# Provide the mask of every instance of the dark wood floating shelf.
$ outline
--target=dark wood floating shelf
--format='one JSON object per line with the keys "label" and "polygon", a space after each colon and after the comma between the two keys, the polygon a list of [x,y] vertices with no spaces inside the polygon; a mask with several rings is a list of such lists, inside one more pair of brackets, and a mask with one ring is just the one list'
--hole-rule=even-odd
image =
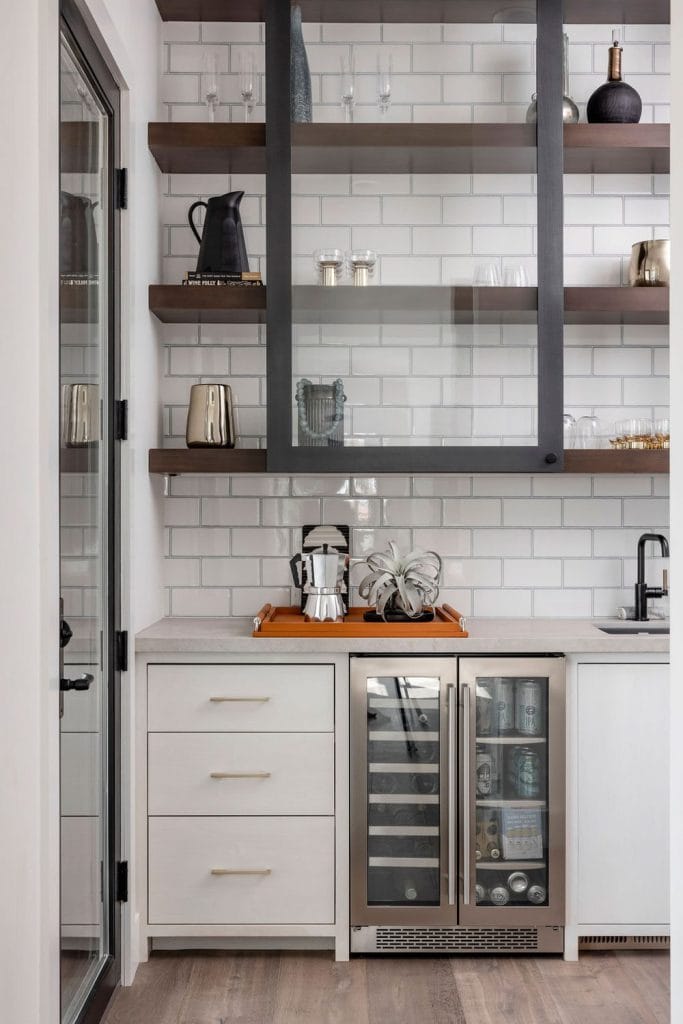
{"label": "dark wood floating shelf", "polygon": [[264,323],[266,318],[266,286],[208,286],[150,285],[149,290],[149,308],[163,323]]}
{"label": "dark wood floating shelf", "polygon": [[434,286],[371,286],[364,288],[345,286],[330,288],[314,286],[294,286],[292,318],[295,323],[416,323],[535,323],[537,318],[537,288],[486,288]]}
{"label": "dark wood floating shelf", "polygon": [[[176,475],[181,474],[238,473],[265,473],[267,469],[267,451],[263,449],[152,449],[149,453],[149,473]],[[565,454],[564,472],[576,474],[623,474],[627,473],[660,474],[669,473],[669,451],[659,451],[567,450]]]}
{"label": "dark wood floating shelf", "polygon": [[60,126],[60,173],[95,173],[99,171],[100,160],[99,143],[99,123],[94,121],[61,121]]}
{"label": "dark wood floating shelf", "polygon": [[170,475],[187,474],[266,472],[266,459],[267,453],[265,449],[238,449],[184,448],[182,449],[150,449],[149,454],[149,472],[153,474],[166,474]]}
{"label": "dark wood floating shelf", "polygon": [[60,321],[64,324],[82,324],[89,323],[96,324],[99,319],[99,287],[97,283],[81,285],[60,284]]}
{"label": "dark wood floating shelf", "polygon": [[576,474],[628,474],[632,473],[653,474],[665,474],[669,472],[669,450],[646,451],[632,450],[567,450],[564,454],[564,472]]}
{"label": "dark wood floating shelf", "polygon": [[[534,173],[536,169],[536,130],[532,126],[512,124],[324,124],[292,125],[292,170],[297,173],[462,173],[481,172]],[[265,173],[265,124],[154,122],[148,125],[148,145],[163,173]],[[565,125],[565,171],[573,173],[666,173],[669,169],[669,124],[606,125]]]}
{"label": "dark wood floating shelf", "polygon": [[669,288],[593,287],[571,287],[565,289],[565,324],[669,324]]}
{"label": "dark wood floating shelf", "polygon": [[[471,323],[494,324],[535,323],[537,319],[537,290],[533,288],[474,288],[466,286],[370,286],[366,288],[343,286],[333,288],[312,285],[294,287],[292,317],[294,323],[354,323],[361,324],[384,323]],[[149,288],[149,309],[164,323],[264,323],[266,318],[266,288],[153,285]],[[565,289],[565,323],[572,324],[667,324],[669,319],[669,290],[665,288],[569,288]]]}
{"label": "dark wood floating shelf", "polygon": [[[299,0],[304,21],[312,22],[409,23],[490,23],[505,7],[499,0],[395,0]],[[564,22],[584,24],[666,23],[670,21],[670,0],[650,0],[646,5],[640,0],[564,0]],[[162,19],[182,21],[262,21],[265,17],[265,0],[156,0]],[[522,21],[536,17],[536,0],[517,0],[510,6],[510,21]]]}

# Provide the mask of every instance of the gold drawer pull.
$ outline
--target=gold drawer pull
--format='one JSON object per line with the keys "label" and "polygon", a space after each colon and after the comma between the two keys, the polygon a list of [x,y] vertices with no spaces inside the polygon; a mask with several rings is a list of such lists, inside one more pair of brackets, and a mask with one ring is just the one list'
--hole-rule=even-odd
{"label": "gold drawer pull", "polygon": [[266,779],[271,777],[271,772],[258,771],[256,772],[210,772],[210,778],[215,779]]}
{"label": "gold drawer pull", "polygon": [[270,697],[262,697],[212,697],[208,699],[213,703],[236,702],[247,702],[264,703],[270,701]]}
{"label": "gold drawer pull", "polygon": [[216,876],[238,876],[242,875],[249,876],[267,876],[271,874],[271,869],[239,869],[213,868],[211,871],[211,875]]}

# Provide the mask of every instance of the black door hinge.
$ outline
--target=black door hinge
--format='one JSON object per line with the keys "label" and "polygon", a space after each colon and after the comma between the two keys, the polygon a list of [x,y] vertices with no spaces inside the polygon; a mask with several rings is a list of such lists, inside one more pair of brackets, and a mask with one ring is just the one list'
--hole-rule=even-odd
{"label": "black door hinge", "polygon": [[119,630],[115,634],[115,666],[117,671],[123,672],[128,671],[128,632]]}
{"label": "black door hinge", "polygon": [[114,420],[115,418],[114,428],[115,440],[122,441],[128,440],[128,400],[117,400],[114,404]]}
{"label": "black door hinge", "polygon": [[128,901],[128,861],[121,861],[116,863],[116,892],[115,897],[116,901],[124,903]]}
{"label": "black door hinge", "polygon": [[127,209],[128,193],[128,173],[127,168],[116,168],[114,178],[114,188],[115,192],[114,199],[115,209],[122,210]]}

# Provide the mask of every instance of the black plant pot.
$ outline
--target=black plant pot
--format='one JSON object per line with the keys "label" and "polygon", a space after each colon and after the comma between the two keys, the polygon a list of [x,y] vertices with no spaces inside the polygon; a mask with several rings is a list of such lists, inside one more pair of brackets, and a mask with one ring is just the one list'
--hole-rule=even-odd
{"label": "black plant pot", "polygon": [[587,103],[587,119],[589,123],[639,123],[642,112],[642,101],[636,90],[628,84],[622,81],[607,81],[594,92]]}
{"label": "black plant pot", "polygon": [[434,610],[430,609],[424,612],[419,617],[410,617],[405,612],[397,610],[385,610],[385,614],[383,618],[375,609],[370,609],[364,613],[363,617],[364,621],[380,623],[385,622],[389,623],[396,622],[410,622],[415,623],[430,622],[434,620],[435,616]]}

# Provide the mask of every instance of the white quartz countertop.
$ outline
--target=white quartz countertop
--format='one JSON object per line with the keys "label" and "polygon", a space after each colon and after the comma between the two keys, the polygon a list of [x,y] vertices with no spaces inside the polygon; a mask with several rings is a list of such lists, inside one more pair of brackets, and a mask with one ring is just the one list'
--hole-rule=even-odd
{"label": "white quartz countertop", "polygon": [[[282,638],[252,637],[252,618],[208,618],[166,617],[140,632],[136,638],[136,652],[143,654],[189,654],[232,653],[247,654],[384,653],[514,654],[523,653],[666,654],[669,650],[669,635],[611,635],[600,632],[598,625],[635,626],[618,620],[534,619],[467,619],[468,638],[303,638]],[[654,627],[665,623],[653,621],[650,625]]]}

